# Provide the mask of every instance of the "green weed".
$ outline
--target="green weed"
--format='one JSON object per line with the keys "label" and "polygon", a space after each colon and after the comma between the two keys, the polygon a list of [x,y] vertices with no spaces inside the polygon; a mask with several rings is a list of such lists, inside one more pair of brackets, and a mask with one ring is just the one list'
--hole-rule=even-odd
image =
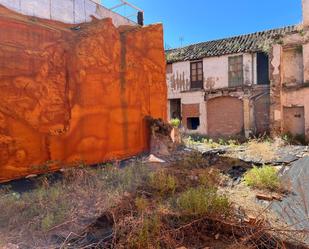
{"label": "green weed", "polygon": [[197,188],[191,188],[184,192],[180,194],[177,200],[177,207],[180,212],[186,214],[195,216],[212,215],[224,215],[228,214],[230,205],[227,197],[219,195],[215,188],[206,188],[201,186]]}
{"label": "green weed", "polygon": [[278,174],[277,169],[271,166],[266,165],[260,168],[256,167],[253,168],[246,173],[244,177],[245,182],[248,186],[260,189],[264,189],[274,191],[280,190],[281,186],[280,178],[279,178]]}

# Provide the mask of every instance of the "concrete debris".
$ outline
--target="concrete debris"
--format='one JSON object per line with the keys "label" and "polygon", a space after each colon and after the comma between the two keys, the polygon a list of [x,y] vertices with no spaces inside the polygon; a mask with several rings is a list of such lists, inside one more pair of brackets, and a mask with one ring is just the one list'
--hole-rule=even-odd
{"label": "concrete debris", "polygon": [[165,161],[159,158],[152,154],[146,159],[147,162],[154,163],[165,163]]}
{"label": "concrete debris", "polygon": [[257,199],[271,202],[272,201],[276,200],[278,201],[282,201],[283,199],[283,197],[281,195],[277,194],[268,194],[258,193],[256,196]]}

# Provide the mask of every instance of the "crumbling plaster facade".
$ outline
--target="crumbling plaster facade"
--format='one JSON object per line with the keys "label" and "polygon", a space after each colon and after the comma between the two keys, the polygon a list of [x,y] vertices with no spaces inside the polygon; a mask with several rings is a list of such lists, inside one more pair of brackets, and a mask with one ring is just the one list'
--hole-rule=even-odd
{"label": "crumbling plaster facade", "polygon": [[[258,132],[259,127],[261,132],[267,132],[267,123],[263,128],[257,124],[257,113],[255,112],[256,100],[261,99],[265,99],[262,104],[268,105],[269,93],[269,85],[257,85],[257,65],[256,53],[237,53],[228,55],[203,58],[203,73],[204,77],[203,84],[203,89],[195,90],[190,90],[190,65],[191,61],[184,61],[173,63],[168,66],[167,74],[168,96],[169,101],[176,99],[181,99],[181,105],[199,104],[199,112],[200,124],[197,130],[193,131],[187,128],[186,119],[189,115],[184,112],[182,107],[183,130],[188,133],[197,133],[214,136],[233,136],[243,134],[248,135]],[[229,56],[243,55],[243,67],[244,85],[237,87],[229,87],[228,62]],[[213,111],[209,112],[209,102],[214,99],[218,99],[225,98],[226,102],[225,110],[228,111],[230,101],[234,98],[238,100],[241,104],[242,109],[236,110],[230,109],[231,127],[223,127],[227,120],[221,119],[221,116],[216,117],[222,110]],[[220,126],[220,120],[223,120],[221,129],[214,131],[211,127]],[[168,103],[168,117],[172,119],[170,106]],[[268,119],[267,114],[266,112],[266,119]],[[216,122],[216,125],[211,124]],[[234,119],[238,119],[236,122]]]}
{"label": "crumbling plaster facade", "polygon": [[271,69],[270,73],[271,77],[271,131],[274,136],[283,133],[289,133],[294,136],[302,136],[308,140],[309,140],[309,0],[303,0],[303,24],[299,26],[299,30],[280,38],[273,47],[271,53]]}

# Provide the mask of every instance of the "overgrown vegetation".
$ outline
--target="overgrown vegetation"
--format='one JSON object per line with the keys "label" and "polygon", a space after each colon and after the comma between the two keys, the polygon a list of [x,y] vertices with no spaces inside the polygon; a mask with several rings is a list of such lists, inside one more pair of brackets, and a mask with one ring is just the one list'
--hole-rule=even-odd
{"label": "overgrown vegetation", "polygon": [[291,145],[292,144],[303,145],[307,145],[307,140],[305,136],[303,135],[293,135],[290,133],[286,133],[282,135],[282,138],[286,143]]}
{"label": "overgrown vegetation", "polygon": [[173,127],[178,128],[180,126],[181,122],[178,118],[174,118],[176,119],[172,119],[171,118],[170,123]]}
{"label": "overgrown vegetation", "polygon": [[207,188],[203,186],[200,186],[196,188],[191,188],[180,194],[177,200],[177,206],[179,211],[187,215],[197,216],[210,215],[226,215],[230,210],[230,205],[228,200],[226,196],[218,195],[216,188]]}
{"label": "overgrown vegetation", "polygon": [[159,170],[158,172],[151,173],[149,179],[149,185],[153,190],[158,191],[160,195],[169,194],[169,193],[173,194],[175,191],[177,187],[177,179],[173,176],[167,173],[163,170]]}
{"label": "overgrown vegetation", "polygon": [[282,185],[279,178],[277,170],[275,167],[267,165],[264,166],[259,168],[255,167],[250,170],[245,174],[244,178],[245,182],[248,186],[260,189],[268,190],[273,191],[278,191],[282,190]]}
{"label": "overgrown vegetation", "polygon": [[[259,221],[255,224],[244,222],[234,210],[234,204],[222,189],[222,180],[227,180],[221,169],[212,167],[209,162],[209,158],[198,152],[194,151],[184,153],[181,157],[167,167],[155,167],[136,161],[121,169],[116,165],[110,164],[93,168],[81,166],[73,169],[66,170],[59,180],[54,180],[50,177],[41,177],[37,188],[26,193],[16,193],[8,189],[0,193],[0,232],[2,243],[10,242],[18,244],[21,240],[30,248],[53,246],[57,248],[75,249],[86,248],[178,248],[182,246],[189,248],[203,248],[209,246],[216,248],[237,248],[230,246],[241,245],[245,248],[276,248],[283,243],[268,232],[273,229],[263,221]],[[261,168],[254,168],[245,175],[245,181],[249,186],[265,190],[276,191],[282,187],[275,167],[265,166]],[[217,156],[213,162],[220,163]],[[51,238],[58,236],[56,242]]]}
{"label": "overgrown vegetation", "polygon": [[[61,179],[54,182],[50,180],[48,175],[40,178],[38,188],[20,194],[10,190],[4,191],[0,195],[0,236],[4,241],[9,230],[11,235],[31,238],[35,235],[42,239],[43,245],[48,242],[43,239],[45,233],[56,230],[60,230],[69,226],[74,230],[74,225],[79,223],[79,217],[87,218],[87,213],[90,218],[103,212],[118,202],[121,195],[127,191],[134,191],[148,176],[150,172],[148,168],[140,162],[121,170],[112,165],[106,165],[95,168],[81,166],[73,169],[68,169],[63,175]],[[39,241],[35,243],[39,244]]]}

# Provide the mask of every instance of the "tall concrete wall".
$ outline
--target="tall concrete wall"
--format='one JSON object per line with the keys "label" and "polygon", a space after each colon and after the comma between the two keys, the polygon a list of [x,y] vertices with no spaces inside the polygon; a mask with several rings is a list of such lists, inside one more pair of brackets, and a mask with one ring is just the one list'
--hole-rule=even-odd
{"label": "tall concrete wall", "polygon": [[90,23],[80,25],[80,29],[74,30],[71,25],[45,20],[35,20],[0,8],[0,163],[0,182],[29,175],[53,170],[82,161],[91,164],[99,163],[108,160],[125,158],[147,150],[149,134],[145,120],[146,116],[166,119],[166,105],[165,60],[163,44],[163,33],[161,24],[144,27],[129,27],[118,29],[114,26],[111,19],[97,20]]}
{"label": "tall concrete wall", "polygon": [[136,23],[114,12],[109,10],[98,3],[100,1],[86,0],[0,0],[0,4],[10,9],[22,14],[47,19],[59,21],[72,24],[77,24],[91,21],[92,17],[93,16],[99,19],[110,18],[113,20],[113,24],[117,27],[121,25],[136,25]]}

